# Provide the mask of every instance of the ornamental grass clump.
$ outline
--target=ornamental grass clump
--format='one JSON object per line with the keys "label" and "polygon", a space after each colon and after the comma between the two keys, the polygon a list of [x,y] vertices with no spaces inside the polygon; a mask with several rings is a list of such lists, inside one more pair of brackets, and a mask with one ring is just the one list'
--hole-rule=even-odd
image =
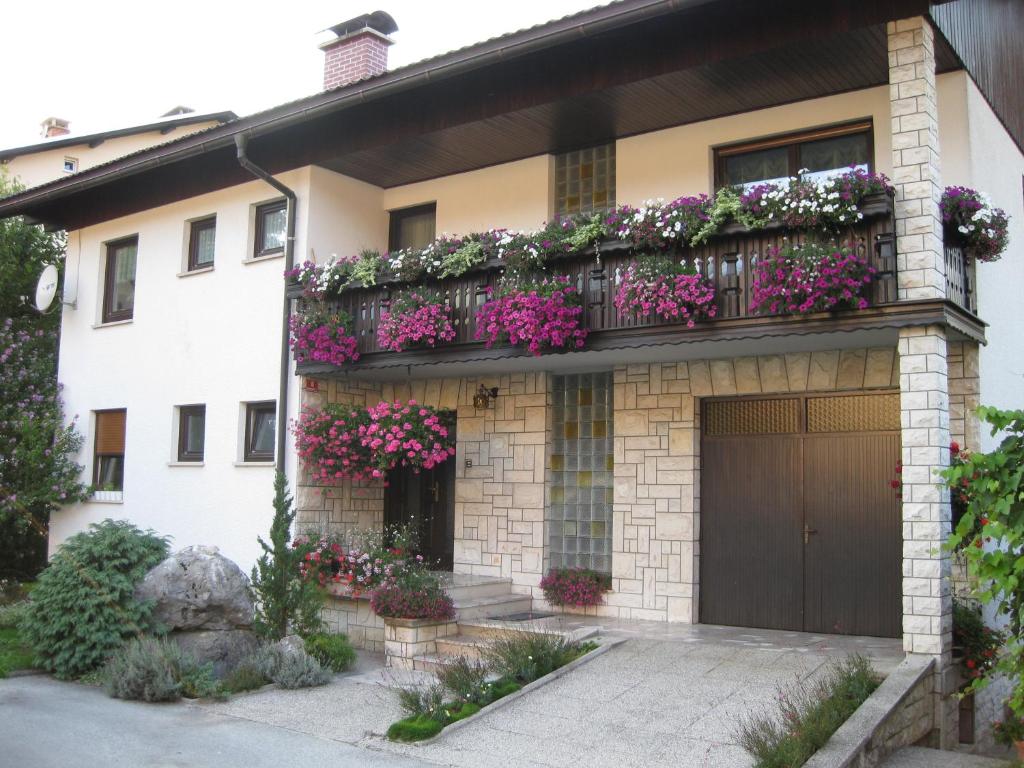
{"label": "ornamental grass clump", "polygon": [[477,312],[476,340],[485,340],[488,348],[500,342],[525,346],[534,356],[540,356],[544,350],[559,349],[574,349],[583,347],[588,331],[582,326],[583,310],[578,291],[567,276],[556,276],[538,281],[507,285],[499,289]]}
{"label": "ornamental grass clump", "polygon": [[940,201],[940,210],[945,226],[959,234],[978,260],[986,262],[997,261],[1008,246],[1008,215],[1001,209],[993,207],[991,201],[987,195],[970,188],[959,186],[951,186],[945,188]]}
{"label": "ornamental grass clump", "polygon": [[434,347],[439,343],[452,341],[457,337],[450,318],[450,311],[440,297],[432,293],[421,291],[408,291],[397,294],[386,309],[381,312],[377,333],[378,344],[384,349],[399,352],[414,346]]}
{"label": "ornamental grass clump", "polygon": [[792,313],[803,314],[846,308],[864,309],[869,304],[862,294],[876,273],[867,256],[854,247],[827,245],[809,242],[802,245],[770,249],[765,257],[754,264],[751,309],[764,314]]}
{"label": "ornamental grass clump", "polygon": [[290,344],[298,363],[315,362],[339,365],[359,359],[358,340],[347,331],[352,327],[352,319],[344,312],[313,311],[305,314],[292,315],[289,319]]}
{"label": "ornamental grass clump", "polygon": [[411,399],[407,402],[382,402],[363,410],[331,403],[322,409],[305,408],[294,426],[297,454],[315,482],[332,483],[345,479],[358,480],[383,480],[392,468],[408,466],[416,473],[421,469],[431,469],[455,454],[455,449],[446,420],[434,409]]}
{"label": "ornamental grass clump", "polygon": [[669,322],[685,322],[691,329],[698,320],[714,318],[717,313],[713,283],[689,266],[664,257],[648,256],[633,262],[627,267],[616,292],[614,303],[620,314],[632,314],[644,318],[656,318]]}
{"label": "ornamental grass clump", "polygon": [[793,688],[778,690],[776,710],[765,708],[762,712],[743,717],[735,734],[736,741],[755,759],[755,768],[799,768],[814,754],[878,687],[880,680],[864,657],[854,654],[841,661],[832,661],[823,675],[812,681],[799,681]]}
{"label": "ornamental grass clump", "polygon": [[540,586],[548,603],[552,605],[581,607],[594,606],[603,603],[603,594],[611,590],[611,578],[609,574],[602,573],[589,569],[588,568],[553,568],[541,579]]}

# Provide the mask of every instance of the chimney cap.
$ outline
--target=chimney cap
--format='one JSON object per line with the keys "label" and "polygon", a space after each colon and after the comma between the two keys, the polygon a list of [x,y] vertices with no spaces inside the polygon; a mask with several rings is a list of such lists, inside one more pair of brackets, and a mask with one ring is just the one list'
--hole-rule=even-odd
{"label": "chimney cap", "polygon": [[340,38],[368,29],[376,32],[382,35],[387,36],[397,31],[398,27],[396,22],[388,13],[379,10],[371,13],[366,13],[328,28]]}

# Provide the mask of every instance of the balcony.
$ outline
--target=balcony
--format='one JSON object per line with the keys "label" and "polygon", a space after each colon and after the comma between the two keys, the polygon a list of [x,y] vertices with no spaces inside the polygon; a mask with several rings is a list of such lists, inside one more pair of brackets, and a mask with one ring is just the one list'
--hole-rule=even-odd
{"label": "balcony", "polygon": [[[609,239],[574,254],[559,257],[550,264],[552,273],[569,276],[581,295],[588,336],[584,350],[559,354],[571,356],[594,352],[687,342],[732,340],[896,327],[900,325],[938,323],[951,325],[964,335],[983,339],[983,325],[975,316],[973,264],[963,248],[950,243],[945,246],[948,301],[899,301],[893,198],[881,193],[863,201],[863,219],[834,238],[837,243],[851,244],[868,257],[876,273],[866,293],[868,308],[796,316],[760,314],[752,309],[751,264],[769,249],[789,243],[803,243],[807,234],[781,226],[753,231],[732,222],[703,245],[678,249],[674,255],[708,277],[714,285],[718,316],[688,329],[685,324],[643,320],[617,311],[614,305],[616,281],[636,255],[629,244]],[[337,297],[326,300],[331,312],[344,311],[353,319],[352,335],[358,340],[359,361],[339,367],[320,363],[299,363],[299,375],[323,375],[426,364],[520,358],[529,354],[517,347],[505,346],[486,349],[483,342],[475,340],[477,308],[486,300],[486,288],[497,284],[504,266],[498,261],[487,261],[455,279],[426,280],[426,287],[444,297],[457,336],[454,341],[431,348],[394,352],[382,349],[377,342],[377,322],[392,293],[406,284],[384,273],[372,287],[349,286]],[[301,288],[292,283],[289,295],[301,299]]]}

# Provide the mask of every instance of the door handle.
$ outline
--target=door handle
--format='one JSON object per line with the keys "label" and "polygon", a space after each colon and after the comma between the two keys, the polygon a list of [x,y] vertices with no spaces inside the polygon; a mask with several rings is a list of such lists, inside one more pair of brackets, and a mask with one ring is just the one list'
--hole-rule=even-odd
{"label": "door handle", "polygon": [[431,486],[430,489],[432,496],[433,501],[436,503],[439,501],[439,483],[435,480]]}
{"label": "door handle", "polygon": [[809,544],[810,536],[819,532],[815,529],[810,528],[805,522],[803,529],[803,542],[805,545]]}

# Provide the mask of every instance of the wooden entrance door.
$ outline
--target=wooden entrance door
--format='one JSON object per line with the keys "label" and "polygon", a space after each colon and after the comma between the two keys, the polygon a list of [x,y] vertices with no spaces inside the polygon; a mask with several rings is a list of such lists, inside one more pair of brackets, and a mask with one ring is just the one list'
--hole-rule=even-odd
{"label": "wooden entrance door", "polygon": [[419,543],[419,552],[434,570],[451,570],[453,566],[454,528],[454,459],[450,459],[431,469],[415,473],[409,468],[393,469],[388,476],[388,485],[385,490],[385,522],[388,527],[407,525],[414,531]]}
{"label": "wooden entrance door", "polygon": [[899,500],[890,485],[899,456],[899,395],[895,393],[856,393],[706,401],[703,410],[701,510],[700,611],[701,622],[801,631],[898,637],[901,630],[901,524]]}

